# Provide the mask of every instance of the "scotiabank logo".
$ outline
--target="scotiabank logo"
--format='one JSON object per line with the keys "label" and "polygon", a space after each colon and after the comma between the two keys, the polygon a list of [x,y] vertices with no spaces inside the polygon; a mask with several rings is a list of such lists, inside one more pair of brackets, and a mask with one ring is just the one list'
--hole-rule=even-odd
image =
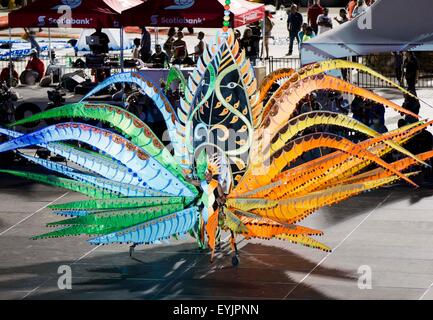
{"label": "scotiabank logo", "polygon": [[158,15],[152,15],[151,18],[151,25],[153,26],[157,26],[158,24]]}
{"label": "scotiabank logo", "polygon": [[[61,18],[57,19],[53,18],[48,18],[48,25],[79,25],[84,26],[92,24],[93,18],[76,19],[72,18]],[[40,16],[38,19],[38,26],[45,26],[47,22],[47,20],[45,16]]]}
{"label": "scotiabank logo", "polygon": [[39,16],[38,19],[38,26],[45,26],[46,18],[46,16]]}
{"label": "scotiabank logo", "polygon": [[178,17],[161,17],[160,20],[162,24],[166,24],[175,26],[181,24],[197,25],[198,26],[204,23],[206,19],[202,18],[193,18],[193,19]]}
{"label": "scotiabank logo", "polygon": [[165,9],[168,10],[174,10],[187,9],[191,7],[195,4],[195,0],[174,0],[174,5],[166,7]]}

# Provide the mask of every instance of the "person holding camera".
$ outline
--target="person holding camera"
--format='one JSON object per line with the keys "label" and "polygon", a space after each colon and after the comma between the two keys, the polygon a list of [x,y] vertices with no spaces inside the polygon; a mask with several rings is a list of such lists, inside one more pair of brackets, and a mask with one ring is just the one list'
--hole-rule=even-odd
{"label": "person holding camera", "polygon": [[98,39],[98,43],[90,46],[90,50],[95,54],[108,54],[109,52],[109,46],[110,40],[107,34],[103,32],[102,33],[102,28],[96,28],[96,32],[91,35],[93,37]]}

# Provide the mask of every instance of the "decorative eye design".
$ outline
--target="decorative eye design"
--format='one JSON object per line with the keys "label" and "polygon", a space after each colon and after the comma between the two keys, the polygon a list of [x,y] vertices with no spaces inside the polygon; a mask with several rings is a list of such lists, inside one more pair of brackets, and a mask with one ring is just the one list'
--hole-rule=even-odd
{"label": "decorative eye design", "polygon": [[231,82],[226,86],[230,89],[232,89],[236,88],[237,84],[238,83],[232,82]]}

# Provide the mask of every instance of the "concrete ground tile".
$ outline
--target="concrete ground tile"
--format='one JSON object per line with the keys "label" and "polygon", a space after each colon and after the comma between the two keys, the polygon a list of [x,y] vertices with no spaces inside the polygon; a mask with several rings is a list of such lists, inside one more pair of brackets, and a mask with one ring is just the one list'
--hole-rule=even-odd
{"label": "concrete ground tile", "polygon": [[323,285],[321,286],[312,284],[312,285],[305,284],[300,286],[289,295],[286,299],[301,299],[336,300],[334,299],[343,300],[415,300],[419,298],[425,290],[422,289],[407,289],[395,288],[375,287],[371,290],[360,290],[357,285],[349,286],[343,286]]}

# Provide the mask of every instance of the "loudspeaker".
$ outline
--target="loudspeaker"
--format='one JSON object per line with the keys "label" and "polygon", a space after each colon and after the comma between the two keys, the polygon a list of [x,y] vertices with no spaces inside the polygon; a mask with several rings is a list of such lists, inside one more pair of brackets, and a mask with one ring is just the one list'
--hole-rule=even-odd
{"label": "loudspeaker", "polygon": [[87,68],[100,68],[104,66],[107,60],[107,59],[106,55],[99,55],[89,54],[85,56],[86,60],[86,64]]}
{"label": "loudspeaker", "polygon": [[76,86],[74,92],[79,95],[85,95],[95,88],[98,84],[93,82],[86,82]]}
{"label": "loudspeaker", "polygon": [[65,74],[61,79],[62,87],[67,90],[71,92],[75,92],[74,91],[77,86],[86,82],[87,76],[83,70],[79,70],[72,73]]}

